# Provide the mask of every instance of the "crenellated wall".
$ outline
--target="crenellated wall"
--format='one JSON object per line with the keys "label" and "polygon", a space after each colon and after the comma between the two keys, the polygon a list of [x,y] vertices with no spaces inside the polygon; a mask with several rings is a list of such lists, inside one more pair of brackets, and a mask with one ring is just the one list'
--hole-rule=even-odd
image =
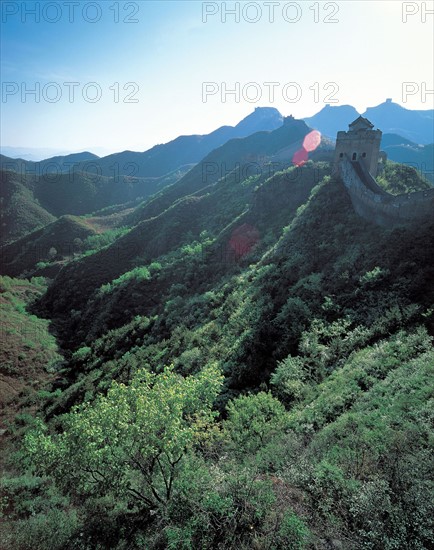
{"label": "crenellated wall", "polygon": [[349,193],[355,211],[361,216],[371,222],[387,227],[392,227],[425,219],[429,217],[434,218],[434,189],[395,196],[388,193],[379,187],[375,180],[361,163],[350,161],[347,155],[339,163],[339,173]]}

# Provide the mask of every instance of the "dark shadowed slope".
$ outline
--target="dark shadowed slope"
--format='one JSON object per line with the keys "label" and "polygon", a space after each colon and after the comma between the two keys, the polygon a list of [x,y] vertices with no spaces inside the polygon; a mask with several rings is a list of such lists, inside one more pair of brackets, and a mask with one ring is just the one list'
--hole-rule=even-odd
{"label": "dark shadowed slope", "polygon": [[22,236],[55,220],[55,217],[37,203],[34,199],[32,191],[20,175],[14,172],[1,170],[0,175],[1,227],[0,244],[12,241]]}
{"label": "dark shadowed slope", "polygon": [[275,162],[274,171],[291,163],[293,155],[302,146],[303,138],[310,132],[310,128],[301,120],[287,120],[286,124],[271,132],[259,132],[245,138],[231,140],[220,147],[214,150],[180,180],[175,184],[166,188],[160,193],[145,203],[132,214],[131,221],[136,222],[153,217],[161,213],[174,202],[184,196],[195,193],[212,185],[220,179],[235,171],[239,181],[264,170],[263,165],[269,162]]}

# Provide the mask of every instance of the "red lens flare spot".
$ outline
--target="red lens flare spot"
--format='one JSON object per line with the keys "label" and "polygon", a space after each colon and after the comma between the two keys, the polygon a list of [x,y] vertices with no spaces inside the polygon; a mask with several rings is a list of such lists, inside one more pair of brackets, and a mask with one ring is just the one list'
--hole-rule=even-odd
{"label": "red lens flare spot", "polygon": [[292,163],[297,166],[301,166],[307,162],[308,158],[308,152],[302,147],[301,149],[297,150],[294,154],[292,159]]}
{"label": "red lens flare spot", "polygon": [[313,151],[320,145],[321,141],[321,134],[318,130],[313,130],[306,135],[303,142],[303,147],[307,152],[311,152]]}

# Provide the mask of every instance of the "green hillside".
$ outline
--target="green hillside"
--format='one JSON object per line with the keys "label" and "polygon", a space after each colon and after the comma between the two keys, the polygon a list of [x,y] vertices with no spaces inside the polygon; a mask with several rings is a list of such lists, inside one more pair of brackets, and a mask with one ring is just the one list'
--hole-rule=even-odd
{"label": "green hillside", "polygon": [[32,191],[20,175],[10,171],[0,171],[0,178],[1,225],[0,244],[10,242],[19,238],[30,232],[54,221],[55,217],[46,210],[37,202],[34,199]]}
{"label": "green hillside", "polygon": [[[35,188],[35,198],[48,210],[58,216],[68,214],[80,215],[89,213],[111,204],[108,197],[102,202],[101,195],[106,193],[109,195],[114,192],[113,188],[108,188],[109,183],[109,179],[101,176],[82,172],[74,172],[72,173],[49,175],[39,178]],[[116,201],[115,204],[123,201]]]}
{"label": "green hillside", "polygon": [[414,168],[434,186],[434,144],[419,146],[413,144],[411,145],[390,145],[385,149],[390,159],[396,162],[405,164]]}
{"label": "green hillside", "polygon": [[39,161],[33,161],[20,158],[13,158],[0,154],[0,163],[3,169],[18,172],[25,174],[29,174],[40,177],[44,175],[62,173],[71,171],[71,167],[85,162],[89,166],[94,166],[99,157],[89,152],[82,152],[59,156],[52,157]]}
{"label": "green hillside", "polygon": [[81,255],[83,250],[83,241],[98,233],[86,219],[73,216],[63,216],[55,221],[38,230],[28,234],[24,237],[4,246],[0,250],[2,255],[1,274],[12,276],[24,275],[53,276],[59,271],[66,261],[73,260],[77,255]]}
{"label": "green hillside", "polygon": [[176,181],[191,167],[187,166],[159,178],[140,178],[124,176],[116,177],[106,177],[96,173],[75,171],[62,174],[49,175],[38,178],[35,187],[35,198],[49,211],[58,216],[67,214],[78,215],[89,214],[105,208],[126,203],[140,197],[144,198],[156,192],[161,188]]}
{"label": "green hillside", "polygon": [[[183,251],[192,246],[196,254],[211,257],[210,282],[236,265],[237,255],[237,244],[231,254],[230,236],[238,230],[256,223],[257,240],[276,238],[298,208],[307,200],[310,191],[326,172],[326,165],[309,165],[299,168],[293,168],[286,172],[279,172],[269,179],[267,170],[240,183],[235,173],[200,193],[179,200],[157,217],[141,222],[109,247],[67,266],[57,277],[43,301],[43,307],[52,315],[63,317],[66,305],[84,313],[87,299],[98,293],[100,287],[123,274],[126,270],[158,260],[162,264],[182,261]],[[184,272],[174,273],[170,270],[164,284],[170,287],[174,284],[174,277],[184,283]],[[279,201],[280,212],[273,212],[275,200]],[[229,255],[228,263],[219,259]],[[140,301],[138,305],[146,306],[146,302]],[[79,337],[79,330],[74,330],[75,336]],[[86,332],[90,329],[85,320]],[[120,307],[125,309],[125,303]]]}
{"label": "green hillside", "polygon": [[258,132],[243,139],[233,139],[209,153],[206,157],[175,184],[167,187],[144,204],[131,218],[131,223],[155,217],[184,196],[201,192],[221,179],[225,179],[230,175],[238,183],[247,178],[258,174],[271,176],[274,171],[282,169],[292,165],[291,161],[294,154],[302,145],[304,137],[310,132],[310,128],[302,121],[294,120],[285,124],[272,132]]}
{"label": "green hillside", "polygon": [[107,208],[114,207],[145,198],[176,182],[191,169],[192,165],[184,165],[159,177],[140,178],[120,175],[113,177],[102,176],[98,171],[84,172],[74,167],[65,172],[45,173],[43,165],[39,170],[2,156],[2,167],[15,167],[15,170],[1,170],[1,197],[3,204],[3,242],[10,241],[22,236],[34,229],[52,221],[56,217],[64,215],[87,215]]}
{"label": "green hillside", "polygon": [[417,191],[430,189],[432,186],[423,174],[418,170],[415,167],[395,162],[387,161],[385,165],[383,173],[377,178],[378,183],[388,192],[394,195],[397,195]]}
{"label": "green hillside", "polygon": [[[388,229],[367,222],[355,213],[344,183],[332,176],[327,142],[302,167],[291,166],[291,159],[310,129],[302,122],[225,143],[175,183],[141,204],[110,208],[85,218],[66,216],[10,246],[8,269],[13,276],[48,271],[53,281],[31,306],[31,314],[50,322],[63,356],[52,387],[37,398],[37,417],[18,418],[5,434],[7,474],[2,484],[3,536],[6,549],[202,549],[427,550],[433,547],[432,462],[434,295],[434,215],[427,222]],[[378,182],[393,194],[427,189],[427,182],[410,168],[389,162]],[[78,247],[73,254],[52,255],[45,265],[28,264],[18,251],[51,244],[61,236]]]}
{"label": "green hillside", "polygon": [[35,407],[36,403],[32,401],[35,391],[39,391],[53,379],[54,365],[62,359],[59,354],[55,339],[49,332],[49,322],[28,313],[28,306],[46,290],[46,282],[41,278],[34,278],[30,280],[15,280],[8,277],[0,277],[0,329],[0,429],[2,433],[13,420],[14,413],[24,405]]}

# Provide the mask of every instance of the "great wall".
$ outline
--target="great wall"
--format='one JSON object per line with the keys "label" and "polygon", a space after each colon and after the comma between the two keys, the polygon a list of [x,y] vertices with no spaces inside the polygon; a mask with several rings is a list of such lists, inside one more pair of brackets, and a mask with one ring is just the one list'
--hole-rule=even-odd
{"label": "great wall", "polygon": [[340,177],[348,191],[355,211],[366,220],[387,227],[394,227],[400,225],[424,220],[434,215],[434,188],[426,190],[400,195],[392,195],[383,190],[375,181],[379,167],[386,160],[386,155],[380,151],[381,135],[381,130],[373,130],[373,126],[366,118],[359,117],[354,122],[350,124],[348,132],[338,132],[334,158],[334,175]]}

